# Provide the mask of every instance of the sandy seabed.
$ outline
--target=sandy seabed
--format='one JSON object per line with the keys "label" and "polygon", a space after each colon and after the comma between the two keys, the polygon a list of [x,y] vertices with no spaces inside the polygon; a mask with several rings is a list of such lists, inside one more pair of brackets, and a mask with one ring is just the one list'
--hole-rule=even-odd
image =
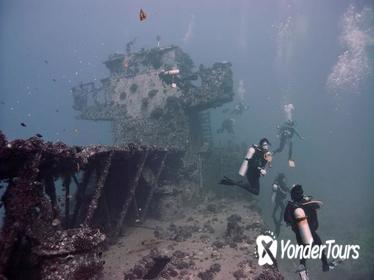
{"label": "sandy seabed", "polygon": [[[173,268],[161,273],[159,277],[169,279],[254,279],[263,272],[263,268],[259,267],[255,255],[256,246],[255,241],[257,236],[265,230],[262,219],[256,206],[256,200],[249,201],[220,200],[210,203],[202,204],[194,208],[186,209],[183,216],[172,221],[164,221],[149,219],[142,225],[128,228],[125,234],[116,245],[111,246],[104,256],[105,263],[104,280],[115,280],[124,279],[124,274],[135,269],[137,264],[142,263],[150,254],[164,256],[171,258],[170,264]],[[227,228],[230,221],[233,225],[234,231],[229,232]]]}

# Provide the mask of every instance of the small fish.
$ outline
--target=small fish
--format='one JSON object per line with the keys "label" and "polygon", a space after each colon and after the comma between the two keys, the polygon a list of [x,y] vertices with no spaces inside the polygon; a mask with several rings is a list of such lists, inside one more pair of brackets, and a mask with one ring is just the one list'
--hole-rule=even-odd
{"label": "small fish", "polygon": [[5,102],[3,101],[0,102],[2,103],[0,104],[5,105]]}
{"label": "small fish", "polygon": [[140,9],[139,16],[140,21],[144,21],[147,17],[147,14],[142,10],[144,9]]}
{"label": "small fish", "polygon": [[40,138],[44,137],[40,134],[38,133],[37,133],[36,136]]}
{"label": "small fish", "polygon": [[25,123],[21,122],[20,124],[22,127],[26,127],[27,125]]}
{"label": "small fish", "polygon": [[58,81],[54,78],[51,80],[54,82]]}
{"label": "small fish", "polygon": [[59,109],[54,110],[56,111],[57,114],[59,111]]}
{"label": "small fish", "polygon": [[47,64],[48,64],[48,60],[44,60],[44,63]]}

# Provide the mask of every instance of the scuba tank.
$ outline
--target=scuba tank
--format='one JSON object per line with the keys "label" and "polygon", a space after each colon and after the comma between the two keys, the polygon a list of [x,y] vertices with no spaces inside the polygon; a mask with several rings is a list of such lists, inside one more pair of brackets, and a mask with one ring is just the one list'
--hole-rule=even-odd
{"label": "scuba tank", "polygon": [[164,71],[164,74],[171,75],[176,75],[180,73],[180,70],[178,69],[171,69],[173,70]]}
{"label": "scuba tank", "polygon": [[278,185],[274,183],[272,187],[272,191],[273,191],[272,193],[271,200],[274,205],[275,201],[277,193],[279,187]]}
{"label": "scuba tank", "polygon": [[238,174],[244,177],[246,174],[248,170],[248,158],[250,158],[251,157],[253,152],[252,152],[251,148],[253,148],[252,146],[250,147],[249,148],[241,166],[238,173],[240,173]]}
{"label": "scuba tank", "polygon": [[294,210],[294,215],[299,233],[301,237],[304,244],[307,245],[313,243],[313,239],[309,226],[307,218],[303,209],[299,207]]}

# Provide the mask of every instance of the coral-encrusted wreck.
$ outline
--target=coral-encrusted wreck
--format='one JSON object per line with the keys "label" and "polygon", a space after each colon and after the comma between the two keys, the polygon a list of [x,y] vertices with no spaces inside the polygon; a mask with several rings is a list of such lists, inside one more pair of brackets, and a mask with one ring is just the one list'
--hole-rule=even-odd
{"label": "coral-encrusted wreck", "polygon": [[[4,217],[0,234],[0,280],[67,279],[76,280],[101,279],[103,266],[102,252],[108,245],[117,241],[127,227],[140,225],[151,213],[153,218],[170,221],[177,216],[183,216],[186,203],[196,206],[206,191],[215,186],[218,177],[238,168],[230,165],[236,162],[229,157],[242,150],[218,150],[212,147],[212,141],[208,109],[223,105],[234,98],[231,64],[226,62],[215,63],[209,69],[201,65],[196,71],[190,57],[176,46],[164,48],[155,48],[132,53],[111,55],[105,64],[110,71],[110,76],[102,80],[99,88],[93,83],[80,84],[72,89],[75,110],[79,111],[82,119],[112,121],[114,146],[102,146],[70,147],[62,143],[45,142],[36,136],[26,140],[8,141],[0,131],[0,194],[2,198],[0,210]],[[138,265],[123,277],[127,279],[152,279],[159,277],[173,277],[178,273],[184,273],[186,269],[177,266],[182,254],[176,253],[172,255],[150,255],[141,270]],[[193,232],[201,232],[196,226],[178,227],[171,225],[170,229],[173,240],[180,241]],[[245,237],[240,226],[236,225],[232,232],[232,221],[226,244],[242,243]],[[200,279],[212,279],[220,270],[219,264],[213,264],[210,268],[197,274]],[[257,279],[282,279],[275,269],[262,271]],[[250,263],[244,263],[234,275],[238,280],[248,269]],[[215,230],[208,224],[203,228],[211,233]],[[162,231],[155,230],[155,235],[161,235]],[[254,242],[250,239],[247,247]]]}
{"label": "coral-encrusted wreck", "polygon": [[101,86],[97,88],[93,83],[80,84],[72,89],[74,100],[74,109],[80,111],[81,119],[96,120],[109,120],[113,122],[114,143],[137,143],[161,146],[173,146],[183,150],[189,147],[196,151],[202,144],[210,142],[210,122],[206,110],[222,105],[233,100],[234,95],[231,64],[227,62],[214,63],[210,69],[200,65],[198,70],[194,72],[194,64],[190,57],[177,46],[173,46],[165,48],[154,48],[133,53],[111,55],[105,64],[110,71],[110,77],[101,80]]}
{"label": "coral-encrusted wreck", "polygon": [[[116,147],[93,146],[85,147],[69,147],[61,143],[44,142],[36,137],[8,142],[0,131],[0,179],[3,192],[2,203],[4,210],[4,218],[0,238],[0,279],[97,279],[102,269],[101,251],[105,240],[114,240],[120,235],[123,228],[129,223],[143,220],[146,216],[155,190],[159,181],[168,178],[168,173],[178,168],[180,152],[171,148],[131,145]],[[171,167],[165,169],[166,165]]]}
{"label": "coral-encrusted wreck", "polygon": [[[211,68],[199,67],[198,71],[193,71],[193,63],[189,56],[176,46],[165,48],[154,48],[124,55],[114,54],[104,63],[110,71],[110,76],[104,80],[98,89],[94,83],[81,84],[73,88],[74,106],[82,119],[113,121],[114,147],[97,146],[79,147],[69,147],[61,143],[44,142],[38,137],[8,142],[0,132],[0,174],[3,218],[0,240],[0,279],[97,279],[103,266],[101,255],[103,245],[118,238],[126,225],[143,222],[154,206],[154,196],[160,197],[159,193],[167,193],[167,201],[159,199],[158,212],[175,214],[183,207],[177,201],[187,200],[180,193],[196,193],[202,185],[201,148],[211,142],[209,115],[206,110],[229,102],[234,98],[231,66],[228,62],[215,63]],[[186,151],[190,155],[188,165],[183,155]],[[183,191],[175,191],[176,187]]]}

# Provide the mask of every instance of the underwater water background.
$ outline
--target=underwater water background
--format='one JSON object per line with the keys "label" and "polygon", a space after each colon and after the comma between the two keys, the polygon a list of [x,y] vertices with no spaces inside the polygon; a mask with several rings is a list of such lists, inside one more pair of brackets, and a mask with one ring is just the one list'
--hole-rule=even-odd
{"label": "underwater water background", "polygon": [[[334,239],[361,246],[361,257],[352,267],[365,273],[366,279],[373,279],[374,241],[374,177],[373,173],[374,141],[374,1],[322,0],[204,0],[182,1],[162,0],[154,1],[106,0],[24,0],[12,1],[0,0],[0,128],[9,139],[27,138],[39,133],[47,140],[60,140],[70,144],[112,144],[111,123],[78,120],[72,106],[71,87],[81,82],[98,81],[109,74],[102,62],[113,52],[125,53],[126,43],[136,38],[134,49],[156,47],[156,36],[161,35],[161,46],[173,44],[179,46],[190,55],[195,63],[209,65],[217,61],[231,61],[236,93],[241,80],[245,90],[243,99],[251,108],[236,118],[235,135],[222,134],[214,136],[216,145],[225,145],[230,141],[250,145],[266,135],[277,148],[276,126],[285,120],[283,105],[291,103],[295,106],[294,118],[298,129],[306,139],[302,141],[294,140],[295,169],[287,168],[286,151],[274,158],[273,168],[263,180],[260,198],[265,220],[271,225],[271,183],[278,172],[285,171],[289,183],[301,183],[307,193],[323,201],[325,205],[320,212],[320,234],[323,239]],[[222,113],[223,108],[232,108],[232,103],[211,111],[213,131],[220,126],[222,120],[226,118]],[[138,20],[140,7],[149,15],[143,23]],[[282,236],[293,238],[289,229],[282,228]],[[353,279],[347,270],[342,279]],[[331,276],[320,275],[318,279],[330,279]],[[238,168],[242,159],[238,157]],[[27,127],[19,126],[22,121]]]}

